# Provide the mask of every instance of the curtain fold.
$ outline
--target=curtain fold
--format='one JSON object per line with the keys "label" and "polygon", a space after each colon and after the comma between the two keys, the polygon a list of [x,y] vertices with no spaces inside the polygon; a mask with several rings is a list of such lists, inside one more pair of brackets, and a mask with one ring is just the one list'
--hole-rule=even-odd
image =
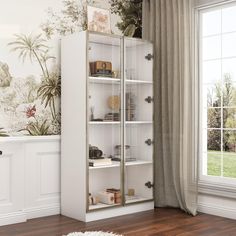
{"label": "curtain fold", "polygon": [[197,162],[198,132],[197,121],[198,115],[197,92],[194,79],[192,65],[193,50],[191,26],[193,6],[192,0],[143,0],[143,38],[154,41],[155,54],[154,71],[155,119],[155,126],[154,130],[155,134],[155,145],[154,149],[155,161],[155,205],[159,207],[167,206],[178,207],[191,214],[196,216],[197,208]]}

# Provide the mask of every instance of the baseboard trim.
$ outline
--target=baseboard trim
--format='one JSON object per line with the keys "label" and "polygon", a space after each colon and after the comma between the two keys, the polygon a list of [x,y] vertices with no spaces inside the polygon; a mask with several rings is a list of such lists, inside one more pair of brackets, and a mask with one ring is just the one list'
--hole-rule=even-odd
{"label": "baseboard trim", "polygon": [[8,225],[13,224],[25,222],[29,219],[40,218],[38,217],[43,217],[60,214],[60,205],[59,203],[57,204],[49,205],[45,206],[28,208],[21,211],[5,214],[0,214],[0,226]]}
{"label": "baseboard trim", "polygon": [[198,211],[204,213],[219,216],[236,220],[236,208],[229,208],[217,205],[209,204],[205,204],[200,202],[199,204],[198,202]]}
{"label": "baseboard trim", "polygon": [[27,219],[32,219],[36,218],[49,216],[53,215],[57,215],[60,214],[60,205],[59,203],[57,204],[44,206],[28,208],[24,209],[24,211],[26,214]]}
{"label": "baseboard trim", "polygon": [[8,225],[13,224],[25,222],[27,221],[27,219],[26,215],[24,211],[18,211],[20,212],[15,212],[6,214],[2,214],[2,216],[0,213],[0,226]]}

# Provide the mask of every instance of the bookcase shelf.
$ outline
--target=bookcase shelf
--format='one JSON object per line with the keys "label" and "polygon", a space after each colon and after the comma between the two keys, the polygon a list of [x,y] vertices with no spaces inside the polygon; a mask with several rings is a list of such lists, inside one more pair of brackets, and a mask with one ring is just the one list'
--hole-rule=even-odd
{"label": "bookcase shelf", "polygon": [[115,84],[119,85],[120,83],[120,79],[118,78],[101,77],[95,77],[89,76],[89,81],[90,83],[101,84]]}
{"label": "bookcase shelf", "polygon": [[146,198],[138,196],[136,197],[138,198],[132,199],[126,199],[126,204],[130,204],[146,201],[151,201],[154,199],[152,198]]}
{"label": "bookcase shelf", "polygon": [[[117,121],[89,121],[89,124],[92,125],[112,125],[121,124],[121,122]],[[152,121],[127,121],[124,123],[132,125],[133,124],[151,124],[154,122]]]}
{"label": "bookcase shelf", "polygon": [[[153,163],[152,161],[136,160],[138,161],[134,161],[126,162],[125,165],[126,167],[131,166],[146,165],[152,165]],[[93,167],[89,167],[90,170],[99,169],[104,169],[109,168],[120,167],[120,162],[114,162],[113,160],[112,165],[108,165]]]}
{"label": "bookcase shelf", "polygon": [[91,210],[96,210],[100,209],[109,208],[121,206],[121,204],[114,204],[110,205],[101,203],[99,203],[95,205],[91,205],[89,206],[89,210],[93,211]]}
{"label": "bookcase shelf", "polygon": [[[106,218],[112,216],[153,209],[153,190],[144,184],[148,182],[153,182],[153,100],[153,60],[144,59],[149,54],[153,54],[153,46],[150,42],[131,38],[85,31],[63,37],[61,42],[62,98],[62,132],[61,167],[62,171],[61,184],[61,214],[86,222]],[[122,160],[131,160],[134,156],[136,161],[117,162],[106,160],[94,161],[95,157],[102,159],[110,156],[118,157]],[[102,76],[96,77],[91,74],[102,74],[117,74],[118,78]],[[119,204],[110,204],[111,197],[120,199],[113,202],[122,202]],[[99,201],[97,205],[89,205],[93,197]],[[134,196],[134,198],[125,198],[128,193]]]}
{"label": "bookcase shelf", "polygon": [[128,80],[127,78],[126,83],[130,85],[135,84],[144,84],[151,85],[154,83],[151,81],[137,80]]}
{"label": "bookcase shelf", "polygon": [[132,125],[132,124],[136,125],[134,124],[151,124],[154,122],[152,121],[127,121],[124,123]]}
{"label": "bookcase shelf", "polygon": [[[119,85],[119,84],[121,81],[122,80],[118,78],[102,77],[97,77],[89,76],[89,81],[90,83],[105,84],[115,84]],[[130,85],[137,84],[152,85],[153,83],[152,81],[136,80],[131,80],[127,79],[126,82],[126,84]]]}
{"label": "bookcase shelf", "polygon": [[92,125],[116,125],[122,123],[118,121],[90,121],[89,124]]}

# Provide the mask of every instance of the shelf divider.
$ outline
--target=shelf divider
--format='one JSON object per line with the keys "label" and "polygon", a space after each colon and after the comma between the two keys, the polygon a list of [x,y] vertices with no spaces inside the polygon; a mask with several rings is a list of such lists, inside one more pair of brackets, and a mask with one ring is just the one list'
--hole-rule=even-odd
{"label": "shelf divider", "polygon": [[126,79],[126,84],[153,84],[153,82],[152,81],[138,80],[132,80]]}
{"label": "shelf divider", "polygon": [[[118,121],[89,121],[89,124],[92,125],[108,125],[119,124],[122,122]],[[152,121],[127,121],[124,123],[129,124],[151,124],[154,122]]]}
{"label": "shelf divider", "polygon": [[97,77],[89,76],[89,81],[90,83],[101,84],[110,84],[114,85],[115,84],[119,85],[121,80],[118,78],[102,77]]}
{"label": "shelf divider", "polygon": [[[128,166],[146,165],[148,165],[153,163],[152,161],[138,160],[137,161],[133,161],[127,162],[126,161],[125,166],[129,167]],[[112,162],[112,164],[110,165],[99,166],[91,167],[90,165],[89,169],[91,170],[100,169],[113,168],[120,167],[120,162]]]}

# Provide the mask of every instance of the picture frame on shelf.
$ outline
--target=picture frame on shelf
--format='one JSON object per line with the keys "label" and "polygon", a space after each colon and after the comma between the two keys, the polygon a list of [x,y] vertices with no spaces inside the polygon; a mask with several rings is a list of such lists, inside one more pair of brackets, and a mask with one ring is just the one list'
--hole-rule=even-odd
{"label": "picture frame on shelf", "polygon": [[104,33],[111,34],[111,17],[110,10],[96,7],[92,6],[87,6],[87,22],[88,30],[98,32]]}

